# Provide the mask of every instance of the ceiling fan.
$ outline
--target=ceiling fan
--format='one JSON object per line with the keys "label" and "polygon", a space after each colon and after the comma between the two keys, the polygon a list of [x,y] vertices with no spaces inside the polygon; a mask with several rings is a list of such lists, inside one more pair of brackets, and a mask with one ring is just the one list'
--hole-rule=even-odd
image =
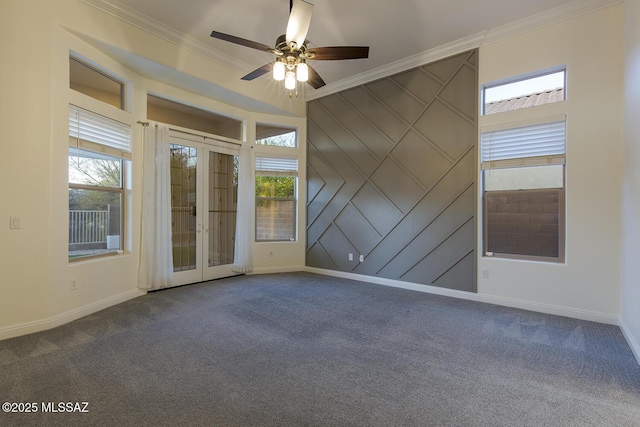
{"label": "ceiling fan", "polygon": [[276,40],[275,47],[215,31],[211,32],[211,37],[255,49],[272,53],[276,55],[276,59],[244,76],[241,80],[252,80],[272,71],[274,79],[279,81],[284,80],[286,89],[292,90],[296,88],[296,81],[309,83],[315,90],[326,84],[317,72],[305,62],[309,60],[340,60],[368,58],[369,46],[341,46],[308,48],[306,37],[309,27],[313,9],[313,5],[303,0],[290,0],[290,13],[286,33]]}

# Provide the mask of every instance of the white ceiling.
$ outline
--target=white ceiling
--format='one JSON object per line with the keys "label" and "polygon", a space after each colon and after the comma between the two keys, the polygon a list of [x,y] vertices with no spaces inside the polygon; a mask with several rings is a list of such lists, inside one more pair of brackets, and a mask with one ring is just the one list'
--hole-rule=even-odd
{"label": "white ceiling", "polygon": [[[612,3],[607,0],[395,0],[310,0],[314,5],[312,20],[307,38],[312,46],[370,45],[369,59],[341,61],[309,61],[329,85],[338,81],[391,64],[449,43],[540,14],[548,18],[556,14],[565,18],[568,11],[581,11]],[[244,74],[273,60],[271,54],[211,38],[210,33],[214,30],[272,46],[278,36],[285,32],[289,10],[289,0],[101,0],[133,13],[156,26],[166,26],[202,43],[209,48],[234,58],[238,61],[233,67]],[[269,75],[258,78],[267,81]]]}

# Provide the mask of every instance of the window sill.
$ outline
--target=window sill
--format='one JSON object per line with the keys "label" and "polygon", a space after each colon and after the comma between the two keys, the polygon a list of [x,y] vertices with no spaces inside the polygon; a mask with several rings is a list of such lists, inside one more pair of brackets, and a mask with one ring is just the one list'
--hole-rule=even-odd
{"label": "window sill", "polygon": [[[121,250],[105,252],[103,251],[85,255],[80,255],[72,256],[70,253],[68,260],[70,264],[76,263],[81,261],[85,261],[94,260],[112,257],[127,254]],[[86,250],[81,252],[87,252]]]}
{"label": "window sill", "polygon": [[515,261],[519,261],[539,263],[548,264],[557,264],[555,265],[565,264],[564,259],[559,257],[550,257],[527,255],[522,255],[499,253],[490,253],[490,255],[485,252],[482,256],[483,259],[497,259]]}

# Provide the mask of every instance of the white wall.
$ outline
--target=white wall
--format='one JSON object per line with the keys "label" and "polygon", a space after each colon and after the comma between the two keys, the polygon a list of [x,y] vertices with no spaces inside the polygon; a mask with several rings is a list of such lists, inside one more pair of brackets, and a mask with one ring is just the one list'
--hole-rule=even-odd
{"label": "white wall", "polygon": [[[157,38],[77,0],[2,0],[0,4],[0,104],[0,124],[2,128],[0,170],[0,310],[0,339],[49,328],[142,294],[136,287],[140,240],[142,128],[134,123],[146,118],[146,91],[244,120],[246,127],[245,142],[251,141],[256,120],[250,106],[271,105],[289,116],[257,115],[261,122],[292,125],[304,129],[304,100],[290,99],[284,90],[275,94],[272,86],[241,82],[239,73],[168,42]],[[116,112],[125,121],[133,124],[132,174],[127,191],[127,202],[130,208],[124,255],[70,263],[67,258],[68,186],[67,180],[68,104],[78,94],[68,89],[68,58],[70,49],[100,64],[132,84],[129,112]],[[137,54],[160,65],[180,72],[179,80],[189,76],[213,88],[224,88],[226,98],[235,93],[242,107],[225,103],[140,76],[97,49],[107,45],[133,56]],[[268,265],[271,270],[291,269],[304,263],[304,251],[290,245],[275,250],[270,260],[263,261],[259,250],[255,257],[258,267]],[[9,230],[9,217],[21,217],[22,229]],[[78,290],[70,291],[70,279],[77,279]]]}
{"label": "white wall", "polygon": [[622,208],[621,225],[622,229],[621,296],[621,327],[637,358],[640,363],[640,206],[640,148],[640,25],[640,0],[626,0],[624,4],[625,56],[626,69],[625,70],[624,127],[622,199]]}
{"label": "white wall", "polygon": [[[616,324],[620,309],[620,190],[621,152],[622,6],[615,6],[480,47],[479,79],[481,84],[563,65],[567,67],[567,100],[563,102],[481,117],[480,127],[560,114],[567,115],[566,214],[566,262],[561,264],[509,260],[478,256],[478,271],[489,269],[489,278],[478,278],[478,295],[488,300],[520,307]],[[482,233],[479,225],[477,253],[482,254]],[[477,211],[481,219],[481,202]]]}
{"label": "white wall", "polygon": [[[49,180],[51,169],[50,158],[51,138],[51,90],[50,79],[52,39],[52,27],[50,17],[53,13],[53,7],[45,2],[21,1],[0,1],[0,94],[0,128],[4,130],[0,142],[0,234],[0,325],[6,327],[48,317],[49,303],[48,299],[49,285],[51,228],[49,222],[51,191]],[[9,230],[9,216],[20,216],[22,228],[18,230]],[[34,22],[35,25],[26,26],[25,22]]]}

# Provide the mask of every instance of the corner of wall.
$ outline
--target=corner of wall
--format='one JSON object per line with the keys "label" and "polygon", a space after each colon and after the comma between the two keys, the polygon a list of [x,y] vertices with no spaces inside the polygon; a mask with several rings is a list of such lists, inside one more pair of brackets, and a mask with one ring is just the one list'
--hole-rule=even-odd
{"label": "corner of wall", "polygon": [[632,352],[636,359],[639,365],[640,363],[640,344],[635,338],[629,329],[622,316],[620,316],[618,323],[623,335],[627,342]]}
{"label": "corner of wall", "polygon": [[640,226],[636,223],[640,209],[640,174],[638,174],[638,165],[640,161],[640,125],[637,120],[637,112],[640,107],[640,34],[637,23],[640,18],[640,0],[625,0],[623,4],[624,28],[624,109],[623,120],[622,181],[621,185],[622,201],[620,224],[621,243],[620,248],[621,255],[620,270],[621,279],[620,288],[620,327],[636,358],[640,364],[640,283],[638,279],[640,268],[637,261],[639,253],[637,242],[640,237]]}

